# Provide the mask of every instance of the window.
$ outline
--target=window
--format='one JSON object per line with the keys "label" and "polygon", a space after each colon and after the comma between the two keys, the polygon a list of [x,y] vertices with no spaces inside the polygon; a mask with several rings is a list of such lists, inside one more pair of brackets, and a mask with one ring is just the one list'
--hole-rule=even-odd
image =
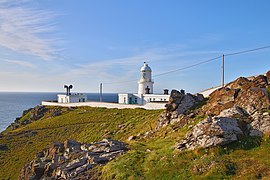
{"label": "window", "polygon": [[137,98],[135,98],[135,103],[137,103]]}
{"label": "window", "polygon": [[150,103],[152,101],[151,97],[150,99]]}
{"label": "window", "polygon": [[155,101],[155,98],[153,98],[153,101]]}
{"label": "window", "polygon": [[126,103],[126,97],[124,97],[124,103]]}
{"label": "window", "polygon": [[163,100],[161,97],[161,102]]}

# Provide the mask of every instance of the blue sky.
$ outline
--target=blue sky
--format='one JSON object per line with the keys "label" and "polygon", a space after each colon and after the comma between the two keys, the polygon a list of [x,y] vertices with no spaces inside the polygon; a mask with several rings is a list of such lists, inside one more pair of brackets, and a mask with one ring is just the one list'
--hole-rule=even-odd
{"label": "blue sky", "polygon": [[[112,82],[119,82],[139,79],[139,70],[145,60],[152,68],[154,75],[181,68],[228,53],[270,45],[270,25],[269,21],[270,13],[270,1],[264,0],[259,1],[245,0],[226,0],[221,1],[207,0],[203,1],[195,0],[186,1],[180,0],[161,1],[161,0],[138,1],[108,0],[41,0],[37,1],[25,0],[0,0],[0,91],[51,91],[55,92],[64,91],[63,84],[74,84],[74,91],[81,92],[98,92],[99,83],[104,83],[104,92],[137,92],[137,82],[108,84]],[[190,92],[195,93],[207,88],[219,85],[221,81],[221,59],[200,66],[154,78],[154,90],[157,94],[165,88],[185,89]],[[256,52],[226,57],[226,83],[240,76],[247,76],[265,73],[270,67],[270,48]]]}

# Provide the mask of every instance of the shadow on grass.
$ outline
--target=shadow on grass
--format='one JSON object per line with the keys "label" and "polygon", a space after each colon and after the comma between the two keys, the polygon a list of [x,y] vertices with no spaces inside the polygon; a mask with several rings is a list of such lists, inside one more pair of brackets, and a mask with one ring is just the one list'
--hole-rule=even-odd
{"label": "shadow on grass", "polygon": [[250,150],[259,147],[261,145],[262,139],[261,137],[252,137],[244,136],[240,138],[240,140],[231,143],[227,145],[224,145],[221,151],[222,154],[226,154],[232,151],[239,150]]}

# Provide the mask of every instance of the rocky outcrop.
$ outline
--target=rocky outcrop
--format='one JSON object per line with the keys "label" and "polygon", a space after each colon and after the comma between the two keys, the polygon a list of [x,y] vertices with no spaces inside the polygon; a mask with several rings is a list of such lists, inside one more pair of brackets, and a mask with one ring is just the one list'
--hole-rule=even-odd
{"label": "rocky outcrop", "polygon": [[12,125],[8,126],[8,128],[10,128],[13,130],[18,128],[24,125],[28,124],[32,122],[40,119],[46,115],[49,117],[53,117],[58,116],[62,114],[60,109],[54,108],[49,108],[51,109],[44,107],[46,106],[37,106],[33,108],[31,108],[29,109],[24,111],[21,117],[16,118],[15,122],[10,124]]}
{"label": "rocky outcrop", "polygon": [[25,165],[20,174],[19,179],[91,179],[91,173],[86,172],[91,169],[97,165],[102,165],[122,154],[124,154],[127,150],[127,144],[119,141],[107,139],[103,139],[102,141],[90,144],[80,143],[74,140],[68,140],[63,143],[57,142],[53,143],[50,148],[47,148],[42,151],[37,153],[35,158],[36,159]]}
{"label": "rocky outcrop", "polygon": [[241,129],[238,123],[237,119],[224,117],[215,117],[213,118],[209,117],[204,120],[200,122],[195,126],[193,128],[191,132],[187,134],[185,138],[181,142],[176,145],[176,148],[181,150],[186,149],[192,150],[199,147],[204,148],[212,146],[223,145],[230,143],[237,140],[239,135],[243,135],[244,133]]}
{"label": "rocky outcrop", "polygon": [[184,89],[180,91],[175,90],[171,90],[170,98],[168,104],[166,104],[166,110],[159,116],[158,123],[156,127],[156,129],[158,129],[165,126],[169,124],[179,123],[182,124],[186,124],[188,120],[188,117],[183,116],[183,115],[188,113],[188,111],[197,105],[204,100],[204,99],[203,95],[199,94],[193,95],[189,93],[185,93]]}
{"label": "rocky outcrop", "polygon": [[261,137],[264,135],[270,136],[270,115],[269,111],[257,111],[251,115],[246,111],[242,108],[238,106],[232,106],[234,107],[223,110],[218,116],[213,117],[209,117],[202,121],[197,124],[190,132],[186,134],[185,138],[181,142],[177,143],[176,147],[181,150],[187,149],[192,150],[199,147],[204,148],[212,146],[223,145],[239,140],[239,137],[248,136],[257,137]]}
{"label": "rocky outcrop", "polygon": [[254,77],[248,79],[248,78],[241,77],[225,86],[213,92],[210,96],[209,100],[206,105],[202,107],[203,112],[209,116],[208,118],[200,122],[196,125],[193,128],[185,137],[182,141],[177,144],[177,148],[182,150],[184,149],[188,149],[192,150],[198,147],[204,148],[212,146],[223,145],[239,140],[239,137],[244,136],[250,136],[261,137],[264,135],[270,135],[270,94],[269,89],[270,85],[269,77],[270,79],[270,71],[267,71],[266,76],[262,75]]}
{"label": "rocky outcrop", "polygon": [[228,109],[234,106],[239,106],[250,114],[252,114],[258,110],[262,110],[269,109],[270,105],[269,93],[267,89],[270,85],[269,77],[270,79],[270,71],[267,71],[266,76],[260,75],[253,78],[248,79],[243,77],[241,77],[225,86],[225,87],[219,89],[210,94],[208,103],[203,107],[203,111],[207,113],[206,114],[215,116],[220,114],[221,111]]}
{"label": "rocky outcrop", "polygon": [[252,116],[251,115],[252,121],[250,124],[250,131],[249,135],[252,136],[257,136],[270,135],[270,113],[268,112],[260,112],[256,111]]}

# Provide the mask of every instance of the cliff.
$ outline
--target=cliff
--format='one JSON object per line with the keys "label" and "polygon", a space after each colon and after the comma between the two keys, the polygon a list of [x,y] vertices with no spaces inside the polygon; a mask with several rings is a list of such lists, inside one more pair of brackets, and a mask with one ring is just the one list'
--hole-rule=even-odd
{"label": "cliff", "polygon": [[[270,127],[269,91],[270,79],[270,71],[264,75],[258,76],[252,79],[240,78],[215,91],[206,99],[199,95],[192,95],[183,91],[172,91],[170,100],[165,111],[161,110],[152,111],[140,109],[114,109],[83,107],[73,108],[57,108],[39,107],[25,112],[21,118],[17,120],[15,128],[9,128],[0,135],[0,162],[1,166],[0,177],[4,179],[26,179],[31,177],[46,178],[50,177],[59,178],[115,179],[259,179],[270,179],[269,149],[270,145],[269,131]],[[101,158],[108,157],[115,151],[109,149],[115,146],[109,141],[123,143],[121,153],[106,159]],[[98,155],[94,152],[99,150],[96,144],[103,144]],[[72,138],[72,146],[68,147]],[[28,123],[22,123],[28,118]]]}

